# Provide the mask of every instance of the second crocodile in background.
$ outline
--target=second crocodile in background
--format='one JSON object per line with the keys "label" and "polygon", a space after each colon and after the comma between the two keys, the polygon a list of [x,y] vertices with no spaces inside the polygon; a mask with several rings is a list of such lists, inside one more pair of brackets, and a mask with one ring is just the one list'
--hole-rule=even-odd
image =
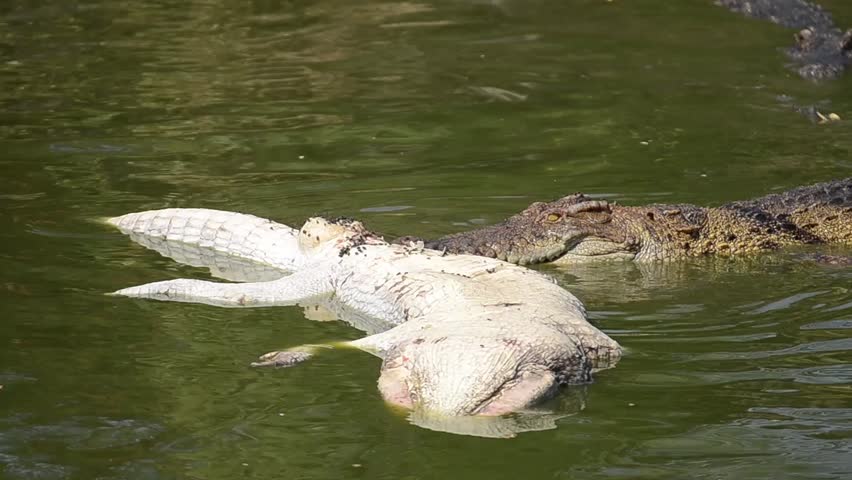
{"label": "second crocodile in background", "polygon": [[[622,206],[578,193],[547,203],[537,202],[499,224],[424,242],[426,247],[453,253],[465,253],[497,258],[520,264],[531,264],[548,262],[565,263],[587,260],[607,260],[620,259],[642,261],[666,260],[705,255],[733,255],[777,249],[784,246],[826,243],[852,245],[852,177],[798,188],[784,192],[708,208],[687,204],[656,204],[644,206]],[[402,237],[398,242],[412,241],[412,237]]]}
{"label": "second crocodile in background", "polygon": [[715,0],[716,4],[755,19],[766,20],[784,27],[798,29],[794,37],[796,43],[785,51],[794,62],[793,66],[801,77],[812,80],[821,80],[839,77],[848,67],[852,59],[852,30],[841,31],[834,23],[831,14],[816,4],[803,0]]}

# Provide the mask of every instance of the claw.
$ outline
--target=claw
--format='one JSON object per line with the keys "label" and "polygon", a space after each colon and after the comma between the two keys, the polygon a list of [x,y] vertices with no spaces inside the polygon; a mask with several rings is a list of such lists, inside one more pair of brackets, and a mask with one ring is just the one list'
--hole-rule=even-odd
{"label": "claw", "polygon": [[259,357],[260,361],[251,363],[251,367],[274,367],[283,368],[290,367],[309,359],[313,356],[311,353],[304,351],[291,351],[276,351],[270,352]]}

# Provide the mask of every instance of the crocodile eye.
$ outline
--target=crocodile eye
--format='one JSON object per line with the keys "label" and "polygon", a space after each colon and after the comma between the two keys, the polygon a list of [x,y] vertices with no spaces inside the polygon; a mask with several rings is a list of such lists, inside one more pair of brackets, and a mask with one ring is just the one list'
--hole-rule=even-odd
{"label": "crocodile eye", "polygon": [[549,222],[554,222],[558,221],[561,217],[559,214],[551,213],[547,215],[546,220]]}

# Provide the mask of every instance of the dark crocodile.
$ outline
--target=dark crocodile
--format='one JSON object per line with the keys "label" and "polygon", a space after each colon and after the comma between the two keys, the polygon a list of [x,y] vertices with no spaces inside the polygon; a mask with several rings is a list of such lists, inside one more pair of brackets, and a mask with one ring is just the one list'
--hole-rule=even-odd
{"label": "dark crocodile", "polygon": [[[686,204],[623,206],[577,193],[547,203],[537,202],[499,224],[424,242],[426,247],[453,253],[465,253],[497,258],[520,264],[612,259],[630,259],[640,261],[665,260],[704,255],[737,255],[777,249],[784,246],[827,243],[852,245],[852,177],[798,188],[746,201],[739,201],[709,208]],[[403,237],[397,241],[410,242],[412,237]]]}
{"label": "dark crocodile", "polygon": [[843,73],[852,59],[852,30],[841,31],[835,24],[830,13],[813,3],[802,0],[715,0],[716,4],[749,17],[768,21],[789,28],[799,30],[794,36],[795,44],[786,50],[787,55],[793,60],[793,67],[801,77],[812,80],[834,79]]}

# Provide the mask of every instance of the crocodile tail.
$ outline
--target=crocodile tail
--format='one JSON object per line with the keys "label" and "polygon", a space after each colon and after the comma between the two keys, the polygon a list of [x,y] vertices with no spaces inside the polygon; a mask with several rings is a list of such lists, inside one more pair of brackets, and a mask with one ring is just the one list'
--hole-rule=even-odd
{"label": "crocodile tail", "polygon": [[[130,236],[136,242],[183,263],[195,264],[210,257],[209,253],[194,252],[176,247],[180,245],[191,246],[283,270],[294,271],[304,265],[305,259],[299,246],[298,231],[288,226],[248,214],[197,208],[170,208],[132,213],[104,220]],[[197,266],[209,266],[202,263]],[[187,257],[186,252],[192,253]]]}

